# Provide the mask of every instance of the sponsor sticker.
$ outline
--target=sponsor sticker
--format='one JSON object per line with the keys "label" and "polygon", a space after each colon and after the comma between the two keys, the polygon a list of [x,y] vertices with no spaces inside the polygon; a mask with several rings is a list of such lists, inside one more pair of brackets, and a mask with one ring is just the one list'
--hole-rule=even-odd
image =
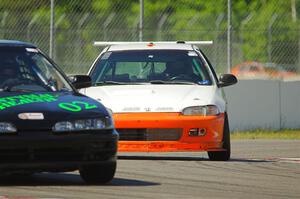
{"label": "sponsor sticker", "polygon": [[188,54],[188,56],[194,56],[192,57],[197,56],[198,56],[196,52],[194,51],[189,51]]}
{"label": "sponsor sticker", "polygon": [[156,108],[156,111],[163,112],[170,112],[168,111],[172,112],[173,110],[173,108],[171,107],[160,107]]}
{"label": "sponsor sticker", "polygon": [[138,107],[124,107],[123,110],[124,111],[132,112],[139,111],[140,111],[140,108]]}
{"label": "sponsor sticker", "polygon": [[203,85],[209,85],[210,83],[210,81],[208,80],[201,80],[203,81],[199,81],[198,84]]}
{"label": "sponsor sticker", "polygon": [[149,107],[145,107],[144,110],[146,112],[151,112],[151,108]]}
{"label": "sponsor sticker", "polygon": [[26,48],[27,53],[28,52],[31,52],[38,53],[38,50],[34,48]]}
{"label": "sponsor sticker", "polygon": [[43,113],[21,113],[17,115],[19,116],[18,117],[23,120],[44,120],[44,116]]}

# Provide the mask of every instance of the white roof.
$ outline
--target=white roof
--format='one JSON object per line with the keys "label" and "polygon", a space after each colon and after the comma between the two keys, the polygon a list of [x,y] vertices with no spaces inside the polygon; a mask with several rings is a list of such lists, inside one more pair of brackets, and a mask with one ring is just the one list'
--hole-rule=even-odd
{"label": "white roof", "polygon": [[184,43],[180,43],[169,41],[171,42],[94,42],[95,47],[96,46],[110,46],[107,51],[112,51],[133,50],[182,50],[193,50],[198,47],[193,46],[197,44],[200,45],[205,45],[212,44],[212,41],[196,41],[192,42],[188,41]]}

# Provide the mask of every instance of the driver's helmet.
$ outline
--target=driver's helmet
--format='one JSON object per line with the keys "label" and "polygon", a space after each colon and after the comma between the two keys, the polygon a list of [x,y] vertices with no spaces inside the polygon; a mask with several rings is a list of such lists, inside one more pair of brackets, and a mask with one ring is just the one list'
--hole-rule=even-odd
{"label": "driver's helmet", "polygon": [[188,75],[190,75],[192,73],[192,69],[190,65],[183,61],[180,61],[176,60],[178,61],[169,62],[166,64],[166,68],[165,73],[169,75],[170,76]]}
{"label": "driver's helmet", "polygon": [[19,72],[18,65],[16,63],[10,62],[2,62],[4,63],[0,63],[0,83],[2,83],[7,80],[10,79],[18,78],[19,74]]}

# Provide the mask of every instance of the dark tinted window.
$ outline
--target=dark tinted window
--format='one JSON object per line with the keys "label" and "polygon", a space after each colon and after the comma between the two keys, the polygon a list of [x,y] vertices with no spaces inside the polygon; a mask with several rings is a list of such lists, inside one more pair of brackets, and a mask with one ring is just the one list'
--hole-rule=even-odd
{"label": "dark tinted window", "polygon": [[14,47],[0,47],[0,91],[20,91],[18,90],[27,91],[72,91],[71,87],[63,77],[45,56],[42,55],[38,50],[34,48]]}

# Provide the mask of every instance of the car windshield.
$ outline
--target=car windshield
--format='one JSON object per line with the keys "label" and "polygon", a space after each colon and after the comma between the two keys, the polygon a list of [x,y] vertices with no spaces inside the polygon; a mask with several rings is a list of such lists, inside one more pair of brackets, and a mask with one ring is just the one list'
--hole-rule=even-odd
{"label": "car windshield", "polygon": [[41,54],[38,50],[34,48],[14,47],[0,47],[0,91],[4,92],[7,91],[25,92],[38,91],[56,92],[59,91],[71,91],[72,89],[68,83],[63,77],[60,73],[46,57]]}
{"label": "car windshield", "polygon": [[207,67],[203,62],[195,51],[177,50],[132,50],[128,51],[117,51],[104,53],[99,59],[90,74],[94,86],[104,85],[108,84],[112,85],[125,84],[141,84],[145,83],[158,84],[190,84],[211,85],[212,83]]}

